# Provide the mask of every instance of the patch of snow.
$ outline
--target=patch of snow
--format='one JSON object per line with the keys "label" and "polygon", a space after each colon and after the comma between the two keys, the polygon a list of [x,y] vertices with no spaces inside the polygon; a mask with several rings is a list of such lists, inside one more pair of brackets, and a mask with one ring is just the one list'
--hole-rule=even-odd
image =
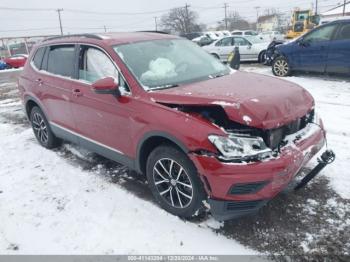
{"label": "patch of snow", "polygon": [[249,125],[250,124],[252,120],[249,116],[245,115],[243,117],[243,122],[244,120],[246,124]]}
{"label": "patch of snow", "polygon": [[[0,178],[0,201],[1,205],[0,212],[1,221],[0,228],[0,254],[164,254],[230,254],[257,254],[233,240],[216,234],[209,228],[200,227],[196,224],[184,221],[166,212],[156,205],[133,195],[118,185],[109,182],[96,171],[86,171],[70,163],[55,152],[43,148],[36,142],[31,129],[23,129],[18,132],[13,132],[15,126],[0,123],[0,157],[1,161]],[[12,244],[18,245],[18,250],[6,249]]]}

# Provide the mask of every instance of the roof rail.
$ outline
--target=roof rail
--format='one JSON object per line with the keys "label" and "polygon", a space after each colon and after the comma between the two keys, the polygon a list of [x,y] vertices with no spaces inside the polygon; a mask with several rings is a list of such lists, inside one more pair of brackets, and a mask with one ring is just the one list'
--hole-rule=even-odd
{"label": "roof rail", "polygon": [[42,41],[48,41],[57,39],[73,37],[82,37],[95,39],[99,40],[103,40],[103,38],[97,35],[93,34],[72,34],[68,35],[56,36],[45,39]]}
{"label": "roof rail", "polygon": [[135,31],[137,32],[152,33],[166,34],[170,34],[169,33],[162,31],[148,30],[144,30],[146,31]]}

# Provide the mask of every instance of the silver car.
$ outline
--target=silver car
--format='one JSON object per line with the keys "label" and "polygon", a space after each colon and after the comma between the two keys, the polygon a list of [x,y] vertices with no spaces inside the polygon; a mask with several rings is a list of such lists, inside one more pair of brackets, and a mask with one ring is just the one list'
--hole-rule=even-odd
{"label": "silver car", "polygon": [[231,36],[229,37],[225,37],[216,41],[209,45],[203,47],[206,51],[222,61],[223,62],[227,62],[228,56],[234,49],[235,45],[239,47],[241,61],[252,61],[263,62],[265,57],[266,50],[269,44],[270,43],[259,38],[254,36],[249,37],[237,36]]}

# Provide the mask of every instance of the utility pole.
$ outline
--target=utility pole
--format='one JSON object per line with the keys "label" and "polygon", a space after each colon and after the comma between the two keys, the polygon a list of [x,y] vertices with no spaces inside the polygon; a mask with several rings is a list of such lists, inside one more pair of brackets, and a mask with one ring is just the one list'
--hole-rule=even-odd
{"label": "utility pole", "polygon": [[257,7],[253,7],[256,9],[257,17],[256,25],[256,29],[258,29],[258,23],[259,15],[259,11],[260,7],[259,6],[255,6]]}
{"label": "utility pole", "polygon": [[224,3],[225,17],[225,21],[224,19],[225,23],[225,30],[229,29],[228,28],[227,13],[228,4],[226,3]]}
{"label": "utility pole", "polygon": [[318,11],[318,0],[316,0],[315,9],[315,15],[317,15]]}
{"label": "utility pole", "polygon": [[346,0],[344,0],[343,12],[343,16],[345,16],[346,6],[347,2],[346,4]]}
{"label": "utility pole", "polygon": [[158,29],[157,18],[155,15],[154,19],[155,23],[155,30],[157,33]]}
{"label": "utility pole", "polygon": [[188,32],[189,30],[189,13],[188,8],[191,6],[186,3],[185,8],[186,15],[185,24],[185,33],[190,33]]}
{"label": "utility pole", "polygon": [[61,12],[63,11],[62,7],[61,9],[58,9],[56,10],[58,14],[60,27],[61,35],[63,35],[63,31],[61,17]]}

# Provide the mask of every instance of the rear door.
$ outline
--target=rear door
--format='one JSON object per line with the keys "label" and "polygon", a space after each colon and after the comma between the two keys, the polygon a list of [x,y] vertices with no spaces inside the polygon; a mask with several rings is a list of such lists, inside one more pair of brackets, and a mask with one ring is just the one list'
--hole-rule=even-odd
{"label": "rear door", "polygon": [[295,51],[295,57],[296,67],[295,69],[304,71],[315,72],[325,72],[330,44],[338,24],[330,24],[318,28],[312,31],[304,36],[301,41],[296,44]]}
{"label": "rear door", "polygon": [[330,73],[334,73],[349,74],[350,72],[350,23],[341,23],[334,38],[330,45],[328,56],[326,72]]}
{"label": "rear door", "polygon": [[[130,130],[130,121],[135,103],[131,96],[131,92],[127,84],[110,57],[105,51],[98,47],[86,45],[80,45],[78,55],[79,59],[78,68],[78,80],[73,91],[73,99],[72,108],[73,114],[79,135],[79,143],[91,150],[121,163],[128,165],[128,157],[125,155],[131,155],[130,150],[130,139],[131,135]],[[123,95],[118,98],[110,94],[97,94],[93,91],[92,84],[96,81],[106,77],[113,77],[118,84]]]}
{"label": "rear door", "polygon": [[40,98],[45,108],[48,112],[52,126],[56,127],[58,126],[64,129],[75,130],[75,124],[72,115],[71,104],[72,92],[75,82],[74,78],[76,78],[75,61],[76,46],[73,44],[66,44],[62,45],[55,45],[47,47],[42,64],[41,71],[36,80],[40,88],[39,92]]}

